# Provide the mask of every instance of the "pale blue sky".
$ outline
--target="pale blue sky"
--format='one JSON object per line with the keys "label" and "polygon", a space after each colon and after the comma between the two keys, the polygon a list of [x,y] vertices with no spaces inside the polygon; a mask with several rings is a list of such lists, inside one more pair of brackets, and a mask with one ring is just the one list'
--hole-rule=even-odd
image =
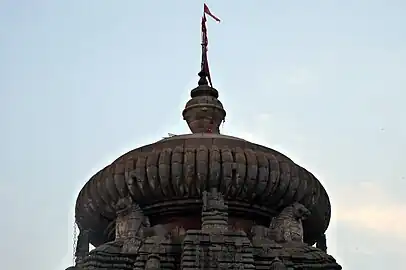
{"label": "pale blue sky", "polygon": [[[3,207],[0,229],[4,234],[0,247],[3,268],[11,270],[56,270],[69,266],[72,255],[73,233],[73,209],[77,193],[90,176],[124,152],[143,144],[158,140],[167,133],[187,133],[188,129],[181,117],[181,110],[188,97],[188,93],[196,84],[200,58],[200,18],[203,0],[148,1],[76,0],[65,1],[25,0],[0,0],[0,121],[2,129],[0,137],[0,202]],[[332,199],[333,219],[328,234],[329,252],[336,257],[346,270],[371,269],[404,269],[401,263],[406,251],[406,200],[403,196],[406,185],[404,164],[406,149],[406,127],[404,123],[406,112],[406,2],[401,0],[230,1],[210,0],[208,4],[213,12],[223,20],[219,25],[210,21],[208,27],[210,44],[209,53],[213,82],[228,113],[223,133],[238,136],[276,148],[316,174],[324,184]]]}

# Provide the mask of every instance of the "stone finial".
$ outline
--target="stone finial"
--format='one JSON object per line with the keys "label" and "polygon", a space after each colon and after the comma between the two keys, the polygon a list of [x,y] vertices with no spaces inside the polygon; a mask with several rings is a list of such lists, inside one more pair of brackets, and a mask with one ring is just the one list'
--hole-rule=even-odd
{"label": "stone finial", "polygon": [[191,91],[191,99],[187,103],[183,112],[183,117],[186,121],[192,133],[219,133],[221,123],[225,120],[226,113],[221,102],[218,99],[218,91],[214,88],[208,85],[207,80],[204,74],[201,72],[199,73],[200,79],[197,87]]}
{"label": "stone finial", "polygon": [[214,189],[209,192],[205,191],[203,193],[202,226],[202,231],[217,231],[222,232],[227,231],[228,227],[228,208],[224,201],[223,195],[215,189]]}

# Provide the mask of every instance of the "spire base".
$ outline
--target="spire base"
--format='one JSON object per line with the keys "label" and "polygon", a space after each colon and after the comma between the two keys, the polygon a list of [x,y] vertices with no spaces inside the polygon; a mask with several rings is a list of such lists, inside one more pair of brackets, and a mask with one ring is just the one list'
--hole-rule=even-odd
{"label": "spire base", "polygon": [[219,94],[217,90],[207,84],[207,79],[205,82],[205,77],[201,77],[202,84],[197,87],[191,91],[191,99],[187,103],[183,112],[183,117],[186,121],[192,133],[220,133],[220,124],[224,121],[226,114],[222,104],[218,99]]}

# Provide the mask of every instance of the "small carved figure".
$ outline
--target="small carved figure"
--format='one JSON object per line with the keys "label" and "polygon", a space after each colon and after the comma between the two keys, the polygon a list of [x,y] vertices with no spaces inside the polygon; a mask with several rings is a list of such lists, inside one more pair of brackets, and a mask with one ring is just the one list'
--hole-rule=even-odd
{"label": "small carved figure", "polygon": [[310,211],[300,203],[295,203],[289,206],[288,206],[281,211],[278,216],[274,217],[271,222],[270,227],[271,234],[273,239],[278,243],[284,243],[288,242],[303,243],[303,229],[302,220],[306,219],[310,215]]}
{"label": "small carved figure", "polygon": [[137,254],[142,242],[142,237],[143,231],[145,227],[149,226],[148,218],[144,216],[143,212],[139,205],[133,202],[132,198],[130,196],[123,198],[119,199],[116,205],[117,216],[116,223],[116,237],[115,241],[122,242],[122,252],[130,254]]}
{"label": "small carved figure", "polygon": [[270,268],[270,270],[287,270],[287,268],[283,263],[277,256],[271,263]]}
{"label": "small carved figure", "polygon": [[116,202],[115,209],[117,213],[121,212],[127,209],[132,205],[133,201],[131,197],[129,196],[121,198]]}

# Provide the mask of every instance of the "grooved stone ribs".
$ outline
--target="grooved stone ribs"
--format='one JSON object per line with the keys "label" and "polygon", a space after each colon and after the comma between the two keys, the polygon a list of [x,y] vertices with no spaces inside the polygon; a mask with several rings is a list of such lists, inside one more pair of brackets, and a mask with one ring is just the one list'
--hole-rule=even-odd
{"label": "grooved stone ribs", "polygon": [[[106,219],[103,224],[107,224],[114,219],[115,214],[112,208],[119,198],[130,194],[136,203],[145,206],[151,206],[164,200],[168,205],[163,211],[171,211],[170,201],[186,199],[194,199],[199,200],[203,191],[212,188],[218,188],[224,195],[232,210],[234,206],[250,211],[244,204],[253,205],[260,205],[272,211],[276,211],[296,201],[301,203],[313,213],[304,224],[305,230],[305,241],[314,242],[316,238],[326,230],[330,217],[330,206],[328,197],[324,189],[316,178],[310,173],[276,151],[241,140],[226,136],[216,135],[214,139],[207,139],[205,135],[194,134],[185,139],[170,138],[148,146],[134,150],[124,155],[92,177],[79,194],[76,207],[76,215],[83,217],[78,222],[82,228],[88,228],[97,233],[99,238],[107,228],[101,226],[100,218]],[[91,237],[91,242],[97,245],[98,241]],[[194,136],[204,136],[195,141]]]}

